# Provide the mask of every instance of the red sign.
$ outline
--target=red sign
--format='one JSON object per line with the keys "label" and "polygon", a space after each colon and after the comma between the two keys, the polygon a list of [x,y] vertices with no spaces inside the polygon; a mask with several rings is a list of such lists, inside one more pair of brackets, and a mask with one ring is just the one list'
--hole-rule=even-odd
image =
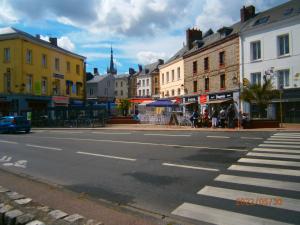
{"label": "red sign", "polygon": [[61,104],[68,104],[69,102],[69,97],[61,96],[53,96],[52,99],[54,103]]}
{"label": "red sign", "polygon": [[206,104],[207,100],[207,95],[200,95],[200,104]]}

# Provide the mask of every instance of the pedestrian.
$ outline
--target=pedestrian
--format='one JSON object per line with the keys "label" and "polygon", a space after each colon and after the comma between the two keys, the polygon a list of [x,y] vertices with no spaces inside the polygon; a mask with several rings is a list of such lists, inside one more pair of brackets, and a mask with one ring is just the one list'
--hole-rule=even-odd
{"label": "pedestrian", "polygon": [[218,117],[218,112],[216,108],[213,108],[212,117],[212,128],[216,128],[217,127]]}
{"label": "pedestrian", "polygon": [[198,114],[197,109],[194,109],[194,110],[190,119],[192,125],[190,126],[193,128],[195,128],[196,127],[199,116],[199,112]]}
{"label": "pedestrian", "polygon": [[241,124],[243,128],[244,129],[250,128],[249,127],[249,121],[248,114],[246,113],[242,113],[242,120]]}
{"label": "pedestrian", "polygon": [[223,107],[220,112],[220,116],[219,114],[220,120],[220,124],[222,128],[225,128],[226,115],[226,111],[225,111],[224,107]]}
{"label": "pedestrian", "polygon": [[228,127],[229,128],[235,128],[234,120],[236,115],[235,110],[233,104],[230,104],[227,110]]}
{"label": "pedestrian", "polygon": [[209,114],[207,109],[204,110],[203,119],[203,125],[204,127],[208,127],[209,121]]}

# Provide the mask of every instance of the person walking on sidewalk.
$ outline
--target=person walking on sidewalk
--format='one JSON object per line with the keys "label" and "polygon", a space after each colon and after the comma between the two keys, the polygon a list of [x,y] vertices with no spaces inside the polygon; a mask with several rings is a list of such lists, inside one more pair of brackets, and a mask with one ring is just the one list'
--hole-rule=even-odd
{"label": "person walking on sidewalk", "polygon": [[231,103],[227,110],[228,124],[228,128],[235,128],[234,120],[236,116],[235,109],[234,110],[234,105],[232,104]]}
{"label": "person walking on sidewalk", "polygon": [[216,128],[217,127],[218,117],[218,112],[216,108],[213,108],[212,117],[212,128]]}
{"label": "person walking on sidewalk", "polygon": [[197,124],[199,116],[199,112],[198,114],[197,109],[194,109],[193,113],[190,119],[190,120],[192,124],[192,128],[195,128]]}
{"label": "person walking on sidewalk", "polygon": [[220,116],[219,114],[220,120],[220,124],[222,128],[225,128],[226,114],[226,112],[224,108],[222,108],[220,112]]}

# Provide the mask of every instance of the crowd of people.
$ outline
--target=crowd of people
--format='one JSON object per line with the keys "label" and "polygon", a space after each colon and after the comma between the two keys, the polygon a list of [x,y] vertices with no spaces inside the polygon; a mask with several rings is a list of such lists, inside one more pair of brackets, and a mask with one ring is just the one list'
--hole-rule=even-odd
{"label": "crowd of people", "polygon": [[199,114],[197,109],[194,110],[191,117],[190,118],[191,123],[193,128],[198,127],[206,127],[219,128],[217,127],[224,128],[235,128],[236,124],[235,122],[238,116],[240,117],[241,124],[243,128],[247,128],[248,124],[248,119],[247,114],[244,113],[240,115],[237,115],[235,108],[233,104],[230,104],[227,108],[225,107],[219,107],[221,108],[213,107],[210,115],[207,109],[205,109],[203,114]]}

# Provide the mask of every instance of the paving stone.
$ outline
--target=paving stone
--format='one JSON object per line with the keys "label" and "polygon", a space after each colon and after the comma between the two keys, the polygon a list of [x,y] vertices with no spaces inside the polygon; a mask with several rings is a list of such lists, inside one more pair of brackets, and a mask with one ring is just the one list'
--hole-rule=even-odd
{"label": "paving stone", "polygon": [[41,221],[37,220],[35,220],[26,224],[27,225],[45,225],[45,223]]}
{"label": "paving stone", "polygon": [[29,203],[33,200],[30,198],[25,198],[21,199],[15,200],[16,203],[20,205],[24,205]]}
{"label": "paving stone", "polygon": [[0,193],[4,193],[9,191],[9,190],[1,186],[0,187]]}
{"label": "paving stone", "polygon": [[54,210],[52,211],[48,214],[48,215],[52,217],[57,220],[58,219],[60,219],[64,217],[68,216],[68,214],[60,210]]}
{"label": "paving stone", "polygon": [[86,225],[105,225],[101,222],[97,222],[92,219],[88,220],[83,224]]}
{"label": "paving stone", "polygon": [[68,216],[65,218],[63,219],[66,220],[67,222],[74,223],[80,221],[81,221],[85,218],[84,217],[78,214],[73,214],[69,216]]}
{"label": "paving stone", "polygon": [[14,224],[19,225],[24,225],[28,223],[34,219],[34,215],[27,213],[28,214],[24,214],[16,218],[16,223]]}
{"label": "paving stone", "polygon": [[6,214],[5,212],[5,215],[4,219],[5,225],[14,225],[17,217],[23,215],[23,214],[24,213],[19,210],[12,210],[10,212],[9,210]]}
{"label": "paving stone", "polygon": [[51,210],[50,209],[48,206],[38,206],[37,209],[47,213]]}
{"label": "paving stone", "polygon": [[64,220],[56,220],[52,223],[50,224],[52,225],[72,225],[70,223]]}
{"label": "paving stone", "polygon": [[6,193],[9,198],[13,200],[22,199],[20,198],[25,198],[25,196],[20,194],[16,192],[8,192]]}
{"label": "paving stone", "polygon": [[0,225],[3,225],[4,223],[4,217],[5,213],[13,209],[13,207],[9,205],[5,205],[1,208],[0,209]]}

